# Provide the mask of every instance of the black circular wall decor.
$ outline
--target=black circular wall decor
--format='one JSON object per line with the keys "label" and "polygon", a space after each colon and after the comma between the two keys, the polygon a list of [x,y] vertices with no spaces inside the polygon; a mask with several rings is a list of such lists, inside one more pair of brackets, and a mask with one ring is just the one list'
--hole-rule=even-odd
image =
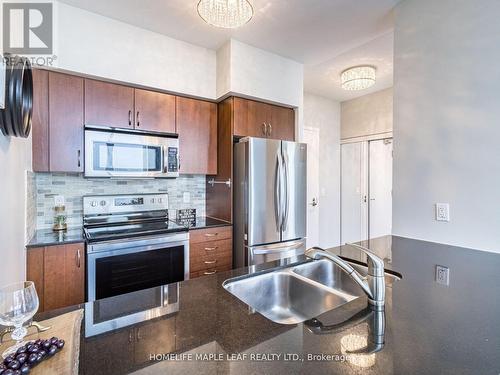
{"label": "black circular wall decor", "polygon": [[5,108],[0,110],[0,127],[3,134],[7,136],[28,137],[31,129],[32,117],[33,91],[33,83],[31,67],[29,59],[18,56],[6,55],[5,100]]}

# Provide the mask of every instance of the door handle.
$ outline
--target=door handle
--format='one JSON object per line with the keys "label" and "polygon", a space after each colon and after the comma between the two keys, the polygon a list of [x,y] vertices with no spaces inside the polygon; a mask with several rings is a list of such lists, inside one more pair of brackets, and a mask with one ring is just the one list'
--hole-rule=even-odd
{"label": "door handle", "polygon": [[137,127],[140,127],[140,122],[139,117],[140,113],[138,110],[136,116],[136,121]]}
{"label": "door handle", "polygon": [[78,160],[77,163],[79,169],[81,166],[81,150],[79,150],[81,149],[77,150],[77,156]]}
{"label": "door handle", "polygon": [[270,122],[268,125],[268,129],[267,136],[271,136],[272,132],[272,126]]}
{"label": "door handle", "polygon": [[262,125],[262,133],[265,137],[267,134],[267,124],[264,122]]}
{"label": "door handle", "polygon": [[218,261],[217,260],[214,260],[210,261],[204,261],[204,264],[211,265],[209,264],[214,264]]}
{"label": "door handle", "polygon": [[214,247],[205,247],[204,249],[207,251],[213,251],[217,249],[218,247],[216,246]]}
{"label": "door handle", "polygon": [[212,275],[218,272],[216,271],[218,270],[214,270],[212,271],[208,271],[204,272],[204,275]]}
{"label": "door handle", "polygon": [[128,112],[128,125],[131,126],[132,126],[132,112],[130,109]]}
{"label": "door handle", "polygon": [[80,249],[77,249],[76,259],[77,267],[78,268],[82,267],[81,266],[81,254]]}
{"label": "door handle", "polygon": [[285,231],[287,230],[288,217],[289,209],[289,200],[288,181],[289,177],[288,168],[288,157],[286,153],[283,155],[283,159],[284,181],[284,196],[285,194],[284,203],[284,210],[282,226],[282,230]]}
{"label": "door handle", "polygon": [[282,165],[281,154],[278,150],[277,157],[275,173],[275,192],[274,203],[275,215],[277,230],[281,232],[282,220],[282,198],[281,194],[282,186]]}
{"label": "door handle", "polygon": [[313,198],[312,201],[311,206],[315,207],[316,206],[318,205],[318,202],[316,198]]}

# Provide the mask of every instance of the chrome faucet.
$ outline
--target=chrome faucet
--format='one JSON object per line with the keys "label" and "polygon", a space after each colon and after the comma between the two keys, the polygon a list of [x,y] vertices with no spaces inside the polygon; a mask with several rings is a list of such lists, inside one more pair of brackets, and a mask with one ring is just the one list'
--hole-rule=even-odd
{"label": "chrome faucet", "polygon": [[317,260],[323,257],[329,259],[337,265],[351,277],[363,290],[367,296],[372,309],[377,310],[381,310],[384,308],[385,300],[385,288],[384,265],[384,261],[364,247],[353,244],[347,244],[364,252],[367,256],[368,273],[366,277],[364,277],[357,272],[350,264],[338,256],[318,247],[313,247],[305,251],[305,255],[310,258]]}

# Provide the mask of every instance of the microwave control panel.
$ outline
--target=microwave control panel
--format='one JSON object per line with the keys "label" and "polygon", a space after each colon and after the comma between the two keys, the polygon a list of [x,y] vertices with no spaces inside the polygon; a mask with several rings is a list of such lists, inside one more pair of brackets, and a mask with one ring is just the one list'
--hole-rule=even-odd
{"label": "microwave control panel", "polygon": [[178,148],[176,147],[168,147],[168,157],[167,164],[168,172],[178,172]]}

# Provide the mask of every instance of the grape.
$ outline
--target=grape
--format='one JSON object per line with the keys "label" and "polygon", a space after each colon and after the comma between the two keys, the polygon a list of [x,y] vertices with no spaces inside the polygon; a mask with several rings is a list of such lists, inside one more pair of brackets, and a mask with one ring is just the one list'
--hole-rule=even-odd
{"label": "grape", "polygon": [[39,350],[39,346],[33,344],[28,347],[28,352],[31,353],[37,353]]}
{"label": "grape", "polygon": [[62,349],[64,347],[65,343],[66,342],[62,339],[61,339],[57,341],[57,345],[58,349]]}
{"label": "grape", "polygon": [[16,360],[20,362],[21,365],[25,363],[28,357],[29,356],[25,353],[21,353],[16,356]]}
{"label": "grape", "polygon": [[16,359],[15,358],[13,355],[8,355],[4,360],[4,364],[6,365],[12,361]]}
{"label": "grape", "polygon": [[22,346],[18,348],[16,352],[16,354],[18,354],[25,353],[27,349],[26,346]]}
{"label": "grape", "polygon": [[57,337],[53,337],[50,339],[50,343],[53,344],[55,344],[58,340],[58,338]]}
{"label": "grape", "polygon": [[28,363],[32,365],[36,364],[38,361],[37,359],[38,355],[34,353],[33,353],[29,355],[28,359]]}
{"label": "grape", "polygon": [[25,364],[20,368],[21,374],[25,375],[28,374],[29,374],[30,370],[30,366],[26,364]]}
{"label": "grape", "polygon": [[57,351],[57,346],[53,345],[51,345],[47,353],[49,356],[53,356]]}
{"label": "grape", "polygon": [[21,365],[18,360],[13,360],[9,362],[7,366],[9,368],[15,370],[19,369],[21,366]]}
{"label": "grape", "polygon": [[50,349],[51,344],[50,340],[44,340],[42,344],[42,346],[46,351],[49,347]]}
{"label": "grape", "polygon": [[14,370],[10,369],[5,370],[2,374],[3,375],[13,375],[15,374]]}

